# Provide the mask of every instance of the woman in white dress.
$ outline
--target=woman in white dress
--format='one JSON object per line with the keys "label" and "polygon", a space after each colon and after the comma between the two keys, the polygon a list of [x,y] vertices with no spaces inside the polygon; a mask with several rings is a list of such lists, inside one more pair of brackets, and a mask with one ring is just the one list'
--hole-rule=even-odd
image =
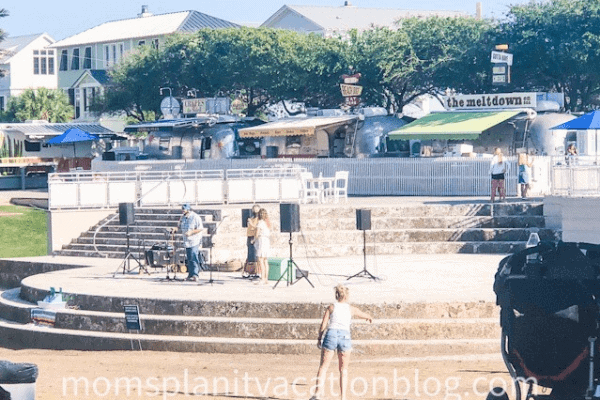
{"label": "woman in white dress", "polygon": [[268,258],[270,250],[270,241],[271,225],[266,209],[260,209],[258,216],[258,220],[256,238],[256,251],[258,262],[258,274],[260,275],[262,284],[268,284],[268,272],[269,274]]}

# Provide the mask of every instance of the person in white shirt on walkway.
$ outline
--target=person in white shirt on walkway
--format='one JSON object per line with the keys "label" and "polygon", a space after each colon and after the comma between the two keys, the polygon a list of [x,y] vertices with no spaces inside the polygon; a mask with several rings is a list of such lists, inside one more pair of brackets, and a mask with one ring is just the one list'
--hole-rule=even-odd
{"label": "person in white shirt on walkway", "polygon": [[317,376],[316,391],[310,400],[317,400],[323,398],[324,385],[326,372],[336,350],[338,355],[340,378],[340,394],[342,400],[346,400],[346,391],[348,368],[352,346],[351,341],[350,326],[352,317],[362,318],[372,323],[373,318],[368,314],[361,311],[348,303],[349,297],[349,289],[345,286],[340,284],[335,287],[335,297],[337,302],[329,306],[326,310],[320,328],[317,342],[317,346],[321,349],[321,358]]}
{"label": "person in white shirt on walkway", "polygon": [[502,153],[500,148],[495,148],[495,154],[492,160],[489,173],[491,174],[491,202],[494,202],[496,193],[498,190],[499,194],[500,201],[505,201],[506,197],[505,190],[505,174],[508,173],[509,168],[509,164],[505,161]]}

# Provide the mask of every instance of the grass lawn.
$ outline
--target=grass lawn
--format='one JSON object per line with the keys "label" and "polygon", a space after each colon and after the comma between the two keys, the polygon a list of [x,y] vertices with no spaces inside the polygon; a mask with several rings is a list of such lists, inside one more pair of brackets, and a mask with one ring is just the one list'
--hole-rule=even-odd
{"label": "grass lawn", "polygon": [[[0,206],[0,258],[8,258],[32,256],[39,256],[47,254],[47,215],[45,211],[21,206]],[[6,215],[6,213],[19,213],[16,215]]]}

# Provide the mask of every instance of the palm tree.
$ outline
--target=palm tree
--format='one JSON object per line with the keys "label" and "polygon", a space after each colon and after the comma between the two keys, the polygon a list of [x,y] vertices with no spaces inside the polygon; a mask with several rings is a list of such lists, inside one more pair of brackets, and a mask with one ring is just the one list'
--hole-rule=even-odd
{"label": "palm tree", "polygon": [[[9,14],[8,10],[1,8],[0,11],[0,18],[8,16]],[[6,36],[6,32],[4,30],[0,29],[0,42],[4,41]],[[3,77],[5,72],[4,70],[0,70],[0,77]],[[2,57],[3,56],[5,51],[4,50],[0,50],[0,57]]]}
{"label": "palm tree", "polygon": [[44,119],[50,122],[69,122],[73,117],[74,113],[74,109],[69,103],[67,95],[62,90],[54,90],[41,87],[36,89],[26,89],[21,95],[9,98],[6,114],[4,119],[8,121],[12,120],[17,121],[22,121],[36,119]]}

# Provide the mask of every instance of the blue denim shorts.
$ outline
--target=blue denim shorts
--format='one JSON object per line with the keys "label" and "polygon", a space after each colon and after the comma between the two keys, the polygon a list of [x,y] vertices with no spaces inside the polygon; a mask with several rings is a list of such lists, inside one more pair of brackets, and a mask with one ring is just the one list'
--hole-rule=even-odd
{"label": "blue denim shorts", "polygon": [[345,330],[328,329],[323,340],[322,347],[328,350],[334,351],[335,350],[342,351],[342,352],[351,350],[352,346],[350,332]]}

